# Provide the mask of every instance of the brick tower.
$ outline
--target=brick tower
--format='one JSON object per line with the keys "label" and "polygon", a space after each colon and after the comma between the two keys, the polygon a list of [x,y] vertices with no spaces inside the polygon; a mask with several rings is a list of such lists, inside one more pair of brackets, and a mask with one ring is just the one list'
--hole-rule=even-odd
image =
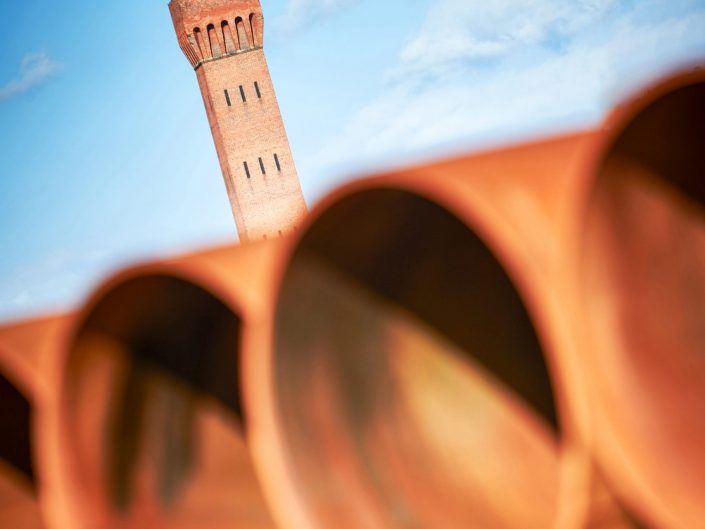
{"label": "brick tower", "polygon": [[242,242],[277,237],[294,229],[307,211],[284,126],[263,50],[263,17],[259,0],[171,0],[169,6],[180,46],[196,72],[239,235]]}

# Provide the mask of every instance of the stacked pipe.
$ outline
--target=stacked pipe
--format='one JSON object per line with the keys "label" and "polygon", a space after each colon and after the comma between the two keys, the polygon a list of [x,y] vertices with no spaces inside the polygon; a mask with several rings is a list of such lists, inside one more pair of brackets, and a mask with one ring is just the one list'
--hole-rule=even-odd
{"label": "stacked pipe", "polygon": [[0,328],[0,522],[0,526],[32,529],[46,527],[42,522],[37,492],[38,470],[31,446],[31,439],[33,432],[32,422],[39,408],[46,402],[49,391],[45,374],[44,363],[60,337],[69,320],[69,316],[49,316],[30,321],[7,324]]}
{"label": "stacked pipe", "polygon": [[144,265],[120,272],[99,288],[78,314],[54,364],[53,405],[38,420],[37,450],[41,460],[55,464],[44,476],[43,504],[55,526],[76,528],[113,527],[225,528],[234,526],[260,529],[273,527],[253,471],[243,436],[245,423],[238,380],[238,358],[265,311],[263,295],[270,289],[269,265],[274,262],[272,246],[250,245],[239,248],[218,249],[185,258]]}
{"label": "stacked pipe", "polygon": [[20,347],[8,329],[0,330],[4,438],[1,499],[7,497],[5,482],[34,512],[0,507],[0,522],[39,526],[38,503],[47,529],[224,527],[302,529],[383,529],[480,527],[489,529],[686,528],[705,526],[705,419],[698,406],[705,396],[705,296],[704,263],[705,71],[696,67],[646,89],[612,114],[603,127],[385,173],[349,184],[323,199],[294,238],[221,249],[123,270],[100,286],[75,316],[61,320],[64,331],[33,336]]}

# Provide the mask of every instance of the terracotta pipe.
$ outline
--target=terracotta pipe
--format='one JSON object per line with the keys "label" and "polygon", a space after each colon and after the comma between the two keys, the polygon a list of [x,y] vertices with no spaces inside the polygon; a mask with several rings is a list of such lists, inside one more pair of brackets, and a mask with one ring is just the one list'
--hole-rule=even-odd
{"label": "terracotta pipe", "polygon": [[406,169],[353,183],[333,193],[318,206],[286,254],[277,275],[276,312],[268,330],[259,335],[257,349],[266,353],[245,357],[246,408],[252,418],[249,435],[263,484],[281,526],[288,529],[350,528],[467,527],[508,528],[599,527],[590,496],[591,464],[586,452],[590,420],[585,382],[577,356],[574,279],[569,272],[576,264],[567,239],[575,234],[577,201],[586,177],[584,166],[597,133],[584,132]]}
{"label": "terracotta pipe", "polygon": [[54,316],[8,324],[0,326],[0,527],[19,527],[31,529],[44,527],[37,495],[36,467],[32,453],[31,432],[31,417],[46,393],[46,388],[42,368],[44,357],[51,343],[57,339],[61,329],[67,321],[68,316]]}
{"label": "terracotta pipe", "polygon": [[127,269],[106,281],[82,308],[53,365],[51,404],[37,419],[39,461],[42,469],[41,496],[51,528],[190,528],[195,527],[265,529],[273,526],[257,485],[244,439],[247,422],[241,410],[238,388],[238,355],[262,315],[270,275],[268,271],[278,249],[274,242],[235,248],[225,248]]}
{"label": "terracotta pipe", "polygon": [[587,329],[585,340],[585,371],[591,383],[597,433],[595,451],[605,477],[625,503],[658,528],[689,528],[705,526],[705,413],[701,412],[705,394],[705,181],[705,71],[701,66],[675,75],[643,91],[609,117],[606,132],[594,149],[582,200],[585,221],[579,238],[584,265],[580,268]]}

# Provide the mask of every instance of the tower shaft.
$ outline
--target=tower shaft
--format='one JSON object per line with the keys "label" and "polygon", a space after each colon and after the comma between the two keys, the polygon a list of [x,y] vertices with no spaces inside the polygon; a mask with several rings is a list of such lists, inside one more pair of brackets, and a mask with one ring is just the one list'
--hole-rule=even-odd
{"label": "tower shaft", "polygon": [[170,7],[180,46],[196,72],[239,236],[243,242],[280,236],[296,227],[307,211],[294,162],[262,46],[263,19],[258,0],[172,0]]}

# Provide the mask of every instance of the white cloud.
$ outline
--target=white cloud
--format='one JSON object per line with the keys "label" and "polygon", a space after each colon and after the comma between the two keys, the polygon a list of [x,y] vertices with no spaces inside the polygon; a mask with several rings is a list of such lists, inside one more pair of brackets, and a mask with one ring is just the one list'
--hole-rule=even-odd
{"label": "white cloud", "polygon": [[289,0],[287,8],[286,14],[275,21],[279,31],[286,32],[292,32],[302,27],[307,23],[320,18],[331,14],[345,7],[347,7],[359,1],[360,0]]}
{"label": "white cloud", "polygon": [[565,38],[606,15],[617,0],[580,0],[576,2],[567,2],[563,0],[538,0],[520,3],[513,0],[494,0],[489,2],[460,0],[437,0],[433,4],[419,33],[403,49],[401,55],[402,68],[425,69],[461,60],[484,59],[498,57],[525,46],[556,38]]}
{"label": "white cloud", "polygon": [[334,183],[324,181],[339,171],[354,172],[377,165],[377,161],[409,160],[435,146],[491,142],[502,138],[569,126],[585,126],[598,121],[623,93],[688,58],[705,57],[705,6],[701,5],[685,15],[652,17],[655,5],[662,7],[667,0],[644,1],[626,9],[614,9],[612,0],[572,3],[569,12],[560,1],[541,0],[528,10],[517,10],[514,2],[468,2],[464,0],[435,0],[419,33],[408,41],[390,72],[385,90],[359,110],[340,133],[329,140],[316,155],[302,161],[302,171],[313,176],[324,189]]}
{"label": "white cloud", "polygon": [[18,76],[11,80],[5,84],[0,86],[0,101],[11,98],[26,92],[37,86],[42,84],[55,75],[60,66],[55,62],[44,52],[34,52],[28,53],[22,59]]}

